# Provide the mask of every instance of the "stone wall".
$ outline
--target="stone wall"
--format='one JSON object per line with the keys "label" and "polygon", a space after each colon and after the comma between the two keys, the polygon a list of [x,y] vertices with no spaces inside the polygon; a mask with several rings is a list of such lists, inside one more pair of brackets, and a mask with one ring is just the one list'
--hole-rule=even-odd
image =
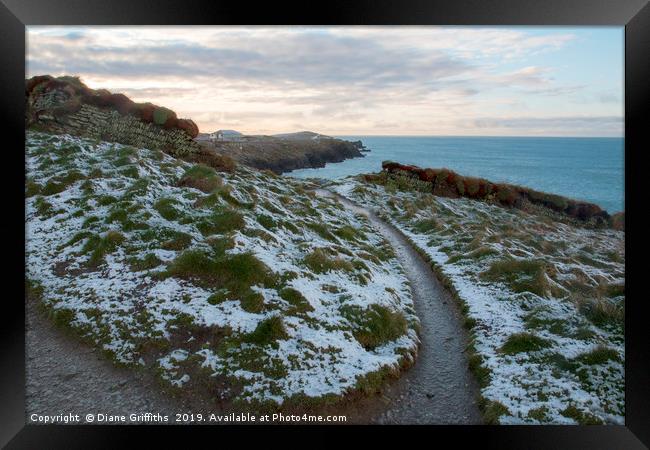
{"label": "stone wall", "polygon": [[200,147],[187,133],[179,129],[166,129],[157,125],[143,122],[133,116],[125,115],[120,115],[117,111],[101,109],[91,105],[82,105],[78,111],[58,117],[45,115],[40,115],[40,123],[54,132],[71,134],[95,138],[111,142],[117,142],[138,147],[157,149],[179,156],[199,151]]}
{"label": "stone wall", "polygon": [[26,80],[26,126],[55,133],[65,133],[135,146],[161,150],[178,157],[199,152],[202,148],[192,138],[198,134],[198,127],[189,119],[178,119],[176,113],[166,108],[149,103],[135,103],[123,94],[113,94],[108,91],[90,89],[77,78],[64,76],[56,78],[48,75],[42,75]]}

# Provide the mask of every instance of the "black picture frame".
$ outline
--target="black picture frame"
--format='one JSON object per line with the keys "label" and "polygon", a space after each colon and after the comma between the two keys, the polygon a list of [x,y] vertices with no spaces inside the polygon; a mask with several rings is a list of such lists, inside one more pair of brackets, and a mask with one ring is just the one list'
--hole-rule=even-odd
{"label": "black picture frame", "polygon": [[[641,198],[644,167],[641,160],[648,147],[646,124],[650,70],[650,6],[646,0],[611,1],[607,0],[457,0],[451,1],[417,0],[369,0],[353,2],[335,0],[314,4],[251,3],[216,0],[199,0],[180,2],[169,0],[0,0],[0,38],[2,65],[0,72],[0,98],[3,129],[2,142],[5,170],[2,178],[5,213],[0,225],[5,246],[3,324],[0,328],[2,351],[0,409],[0,443],[10,448],[113,448],[130,442],[135,434],[146,433],[149,439],[165,439],[168,446],[173,444],[168,435],[172,431],[182,434],[181,442],[187,445],[186,437],[217,433],[223,438],[226,427],[159,427],[152,431],[152,426],[58,426],[26,425],[24,398],[25,391],[24,354],[25,337],[24,310],[20,295],[24,273],[24,152],[24,133],[25,25],[200,25],[243,24],[314,25],[318,24],[363,25],[415,24],[422,25],[625,25],[625,156],[626,250],[628,262],[626,272],[626,426],[454,426],[416,427],[434,443],[449,439],[457,445],[472,443],[479,448],[544,448],[635,449],[650,446],[650,348],[641,292],[644,266],[633,262],[641,253]],[[307,444],[317,432],[319,443],[338,442],[329,428],[301,427],[290,427],[291,441]],[[402,441],[414,430],[396,427],[344,427],[344,431],[361,431],[383,440],[390,431]],[[273,426],[255,434],[269,440],[279,439],[276,432],[288,430],[282,426]],[[248,425],[226,430],[237,433],[243,438],[252,435]]]}

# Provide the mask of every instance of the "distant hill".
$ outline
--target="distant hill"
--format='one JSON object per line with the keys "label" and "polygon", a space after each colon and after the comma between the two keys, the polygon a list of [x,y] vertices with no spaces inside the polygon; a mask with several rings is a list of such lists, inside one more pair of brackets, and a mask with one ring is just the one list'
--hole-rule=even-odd
{"label": "distant hill", "polygon": [[309,131],[302,131],[298,132],[290,133],[286,133],[271,135],[274,137],[286,140],[305,140],[328,139],[334,139],[333,137],[313,132]]}

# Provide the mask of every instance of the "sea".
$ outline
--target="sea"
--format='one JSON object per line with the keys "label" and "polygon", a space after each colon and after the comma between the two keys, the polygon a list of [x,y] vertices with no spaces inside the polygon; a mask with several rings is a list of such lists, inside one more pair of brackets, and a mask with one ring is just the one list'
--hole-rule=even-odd
{"label": "sea", "polygon": [[404,164],[411,164],[426,168],[448,168],[462,175],[480,177],[496,182],[507,182],[594,203],[611,213],[624,210],[624,138],[544,137],[468,137],[336,136],[340,138],[353,141],[361,140],[370,151],[362,158],[353,158],[340,163],[329,163],[323,168],[295,170],[285,175],[294,177],[335,179],[352,175],[381,171],[381,161],[390,160]]}

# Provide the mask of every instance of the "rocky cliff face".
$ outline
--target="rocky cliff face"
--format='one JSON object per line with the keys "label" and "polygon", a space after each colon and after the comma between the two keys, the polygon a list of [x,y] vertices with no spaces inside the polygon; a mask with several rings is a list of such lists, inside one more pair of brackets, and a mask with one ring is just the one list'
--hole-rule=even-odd
{"label": "rocky cliff face", "polygon": [[32,78],[26,81],[26,127],[61,134],[65,133],[135,146],[161,150],[176,156],[183,156],[201,151],[200,147],[193,139],[198,133],[198,127],[190,119],[178,119],[174,112],[166,108],[147,103],[135,103],[122,94],[113,94],[105,90],[94,90],[89,88],[76,78],[70,77],[54,78],[46,75]]}
{"label": "rocky cliff face", "polygon": [[259,169],[268,169],[278,174],[298,169],[324,167],[326,163],[334,163],[341,162],[347,159],[365,156],[361,151],[363,147],[360,142],[351,142],[339,139],[328,137],[317,139],[281,138],[270,136],[258,136],[254,137],[246,137],[243,141],[235,142],[209,143],[202,144],[220,154],[229,156],[241,163]]}
{"label": "rocky cliff face", "polygon": [[541,207],[549,213],[559,215],[597,226],[610,226],[621,230],[624,223],[622,213],[617,214],[613,221],[608,213],[595,204],[575,200],[561,196],[538,191],[525,187],[502,183],[493,183],[484,179],[463,176],[445,168],[440,169],[422,168],[411,165],[404,165],[390,161],[383,161],[382,166],[383,173],[398,183],[411,185],[413,189],[451,198],[466,197],[494,202],[509,207],[540,212]]}

